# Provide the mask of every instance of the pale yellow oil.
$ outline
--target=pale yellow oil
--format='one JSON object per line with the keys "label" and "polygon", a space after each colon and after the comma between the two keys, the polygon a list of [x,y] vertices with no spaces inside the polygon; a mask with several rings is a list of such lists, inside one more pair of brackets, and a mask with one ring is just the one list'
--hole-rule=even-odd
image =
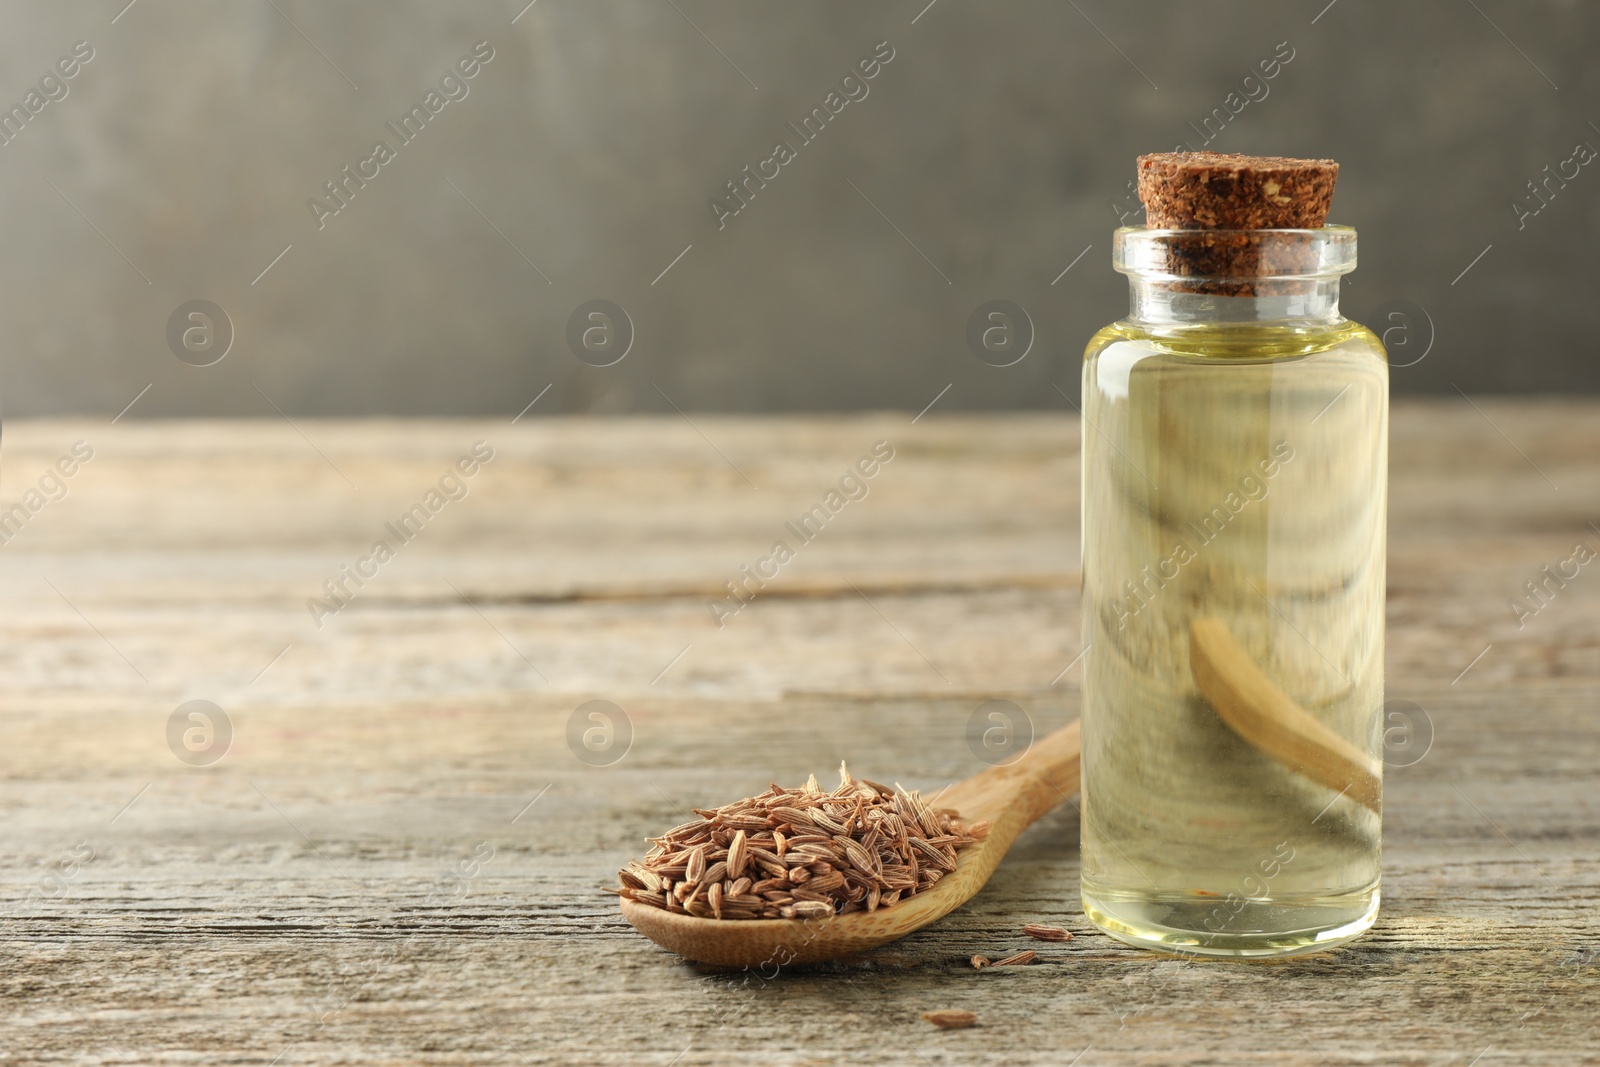
{"label": "pale yellow oil", "polygon": [[1083,565],[1086,655],[1083,694],[1082,890],[1087,917],[1118,939],[1159,950],[1215,956],[1284,956],[1326,948],[1356,936],[1373,923],[1379,900],[1380,816],[1260,752],[1230,730],[1197,692],[1189,662],[1189,623],[1198,616],[1220,616],[1267,675],[1302,707],[1374,759],[1381,762],[1385,565],[1387,368],[1378,339],[1359,325],[1198,324],[1149,328],[1123,322],[1100,331],[1086,354],[1083,396]]}

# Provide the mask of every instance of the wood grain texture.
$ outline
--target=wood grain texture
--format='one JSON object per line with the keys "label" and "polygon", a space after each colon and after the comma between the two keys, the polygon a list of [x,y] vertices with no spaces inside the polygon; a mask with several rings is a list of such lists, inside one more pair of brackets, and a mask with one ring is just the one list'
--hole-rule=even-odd
{"label": "wood grain texture", "polygon": [[[95,454],[0,547],[0,790],[4,964],[0,1060],[21,1063],[731,1063],[932,1062],[1097,1063],[1594,1063],[1600,1046],[1600,570],[1588,563],[1520,625],[1508,601],[1600,532],[1600,404],[1455,402],[1394,407],[1387,690],[1431,719],[1431,744],[1418,763],[1386,769],[1384,910],[1372,935],[1339,952],[1268,966],[1160,959],[1117,945],[1088,928],[1077,906],[1076,812],[1061,808],[1023,833],[985,891],[934,927],[854,961],[768,977],[688,967],[631,931],[601,888],[618,865],[685,812],[849,763],[855,774],[932,790],[983,767],[965,742],[969,716],[986,700],[1014,701],[1042,735],[1077,716],[1077,424],[1068,417],[846,418],[411,423],[209,423],[9,423],[4,434],[2,513],[81,439]],[[342,610],[316,627],[305,604],[482,439],[496,455]],[[881,439],[895,455],[755,599],[719,628],[708,605]],[[189,699],[214,700],[233,725],[232,749],[211,767],[184,765],[167,746],[168,717]],[[575,708],[597,698],[625,708],[632,740],[613,764],[588,766],[568,744]],[[973,1030],[938,1032],[917,1017],[939,1007],[978,1011]],[[974,972],[968,957],[1038,949],[1034,966]],[[1071,928],[1075,941],[1043,946],[1019,931],[1030,920]]]}

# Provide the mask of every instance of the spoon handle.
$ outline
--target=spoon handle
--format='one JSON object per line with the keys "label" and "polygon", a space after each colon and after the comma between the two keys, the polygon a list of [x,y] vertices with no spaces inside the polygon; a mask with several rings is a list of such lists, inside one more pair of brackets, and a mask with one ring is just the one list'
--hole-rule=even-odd
{"label": "spoon handle", "polygon": [[1344,794],[1375,812],[1380,810],[1381,772],[1375,761],[1302,708],[1263,672],[1220,617],[1194,619],[1191,625],[1190,657],[1192,671],[1198,690],[1223,721],[1251,745],[1317,783]]}
{"label": "spoon handle", "polygon": [[1008,842],[1034,821],[1071,798],[1080,790],[1081,744],[1079,723],[1075,721],[1034,742],[1020,757],[1008,764],[992,767],[960,783],[951,789],[940,803],[956,808],[968,822],[986,819],[992,823],[991,838],[997,837]]}

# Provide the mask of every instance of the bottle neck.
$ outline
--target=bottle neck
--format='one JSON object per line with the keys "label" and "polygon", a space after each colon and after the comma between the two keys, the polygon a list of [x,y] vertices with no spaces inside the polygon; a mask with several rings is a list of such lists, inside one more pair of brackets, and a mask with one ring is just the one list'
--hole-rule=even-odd
{"label": "bottle neck", "polygon": [[1194,292],[1193,281],[1130,275],[1130,321],[1155,325],[1207,323],[1335,323],[1342,321],[1339,311],[1339,275],[1332,275],[1282,279],[1264,279],[1256,284],[1255,295],[1241,296]]}

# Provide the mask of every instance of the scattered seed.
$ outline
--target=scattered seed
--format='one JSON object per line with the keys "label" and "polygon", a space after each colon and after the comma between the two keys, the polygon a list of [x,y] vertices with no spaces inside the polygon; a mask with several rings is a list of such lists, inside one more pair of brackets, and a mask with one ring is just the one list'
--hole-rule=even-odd
{"label": "scattered seed", "polygon": [[1036,958],[1036,953],[1031,950],[1025,950],[993,962],[992,966],[998,967],[1005,966],[1018,966],[1030,964]]}
{"label": "scattered seed", "polygon": [[975,1013],[969,1011],[950,1009],[922,1013],[921,1017],[935,1026],[942,1029],[959,1029],[972,1027],[976,1024],[978,1017]]}
{"label": "scattered seed", "polygon": [[980,954],[971,957],[971,964],[974,969],[981,969],[991,965],[992,961],[986,956]]}
{"label": "scattered seed", "polygon": [[1021,931],[1026,935],[1037,940],[1053,942],[1065,942],[1073,939],[1073,935],[1065,929],[1038,924],[1026,924]]}

